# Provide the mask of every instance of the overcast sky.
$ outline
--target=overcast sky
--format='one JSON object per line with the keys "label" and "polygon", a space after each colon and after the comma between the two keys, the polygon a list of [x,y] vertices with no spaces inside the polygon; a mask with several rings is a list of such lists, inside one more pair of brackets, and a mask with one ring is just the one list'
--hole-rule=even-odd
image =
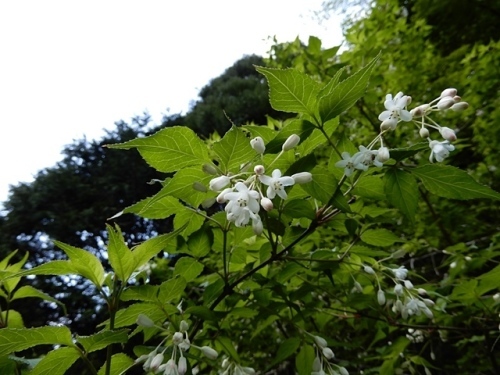
{"label": "overcast sky", "polygon": [[321,9],[322,0],[209,0],[79,1],[28,0],[0,2],[0,140],[0,202],[7,200],[8,186],[22,181],[29,182],[40,169],[52,166],[61,158],[60,152],[65,145],[84,136],[97,139],[104,135],[103,129],[114,129],[114,122],[148,111],[158,123],[163,113],[185,113],[201,88],[244,55],[253,53],[265,55],[271,44],[268,37],[276,36],[279,42],[293,41],[297,35],[306,42],[310,35],[320,36],[326,48],[340,44],[342,39],[339,23],[335,18],[320,24],[312,13]]}

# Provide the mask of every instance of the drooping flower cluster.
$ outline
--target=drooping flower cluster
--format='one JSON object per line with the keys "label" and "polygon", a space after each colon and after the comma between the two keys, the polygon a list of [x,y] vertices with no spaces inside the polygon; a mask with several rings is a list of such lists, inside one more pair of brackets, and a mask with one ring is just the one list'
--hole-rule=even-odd
{"label": "drooping flower cluster", "polygon": [[316,356],[313,362],[313,370],[310,375],[323,375],[327,374],[332,375],[350,375],[346,368],[329,362],[335,358],[333,351],[329,348],[326,340],[320,336],[314,335],[307,333],[313,338],[316,349]]}
{"label": "drooping flower cluster", "polygon": [[222,361],[221,370],[219,370],[219,375],[255,375],[256,371],[251,367],[247,367],[241,366],[227,358],[226,358]]}
{"label": "drooping flower cluster", "polygon": [[[278,197],[282,199],[287,199],[287,195],[286,188],[296,184],[306,183],[312,181],[312,175],[308,172],[302,172],[289,176],[283,176],[282,171],[278,169],[274,169],[270,176],[265,174],[265,166],[258,164],[254,168],[253,173],[248,173],[244,172],[239,174],[230,176],[224,175],[213,178],[209,183],[210,190],[220,192],[215,200],[219,203],[226,203],[225,210],[228,221],[233,223],[238,227],[246,226],[251,222],[255,234],[260,235],[263,231],[263,224],[259,214],[261,207],[266,211],[270,211],[275,207],[272,200]],[[295,147],[301,141],[298,135],[294,134],[289,136],[283,145],[281,153],[277,156],[275,160],[281,156],[283,152],[287,151]],[[265,145],[262,137],[255,137],[249,142],[253,149],[259,154],[263,154],[265,150]],[[263,186],[264,184],[266,193],[261,192],[264,190]]]}
{"label": "drooping flower cluster", "polygon": [[[461,100],[455,88],[448,88],[442,92],[440,96],[427,104],[420,105],[409,111],[407,107],[411,104],[412,98],[399,91],[394,97],[388,93],[384,102],[385,110],[377,117],[381,122],[379,133],[368,146],[359,146],[359,151],[352,155],[346,151],[341,153],[342,160],[338,161],[335,165],[340,168],[344,168],[344,173],[348,178],[355,170],[366,171],[371,166],[381,167],[383,163],[390,159],[390,153],[388,148],[384,146],[383,136],[386,132],[395,130],[400,122],[414,122],[419,128],[419,133],[422,138],[428,139],[431,152],[429,160],[441,162],[456,148],[450,143],[457,139],[455,131],[447,127],[441,126],[430,118],[431,113],[439,111],[461,111],[468,108],[468,103]],[[428,127],[438,130],[444,140],[440,141],[431,139]],[[380,141],[380,146],[377,150],[375,146]]]}
{"label": "drooping flower cluster", "polygon": [[[209,359],[216,359],[218,355],[217,351],[208,346],[198,347],[190,342],[187,331],[189,329],[189,325],[186,321],[182,320],[179,326],[179,330],[172,335],[171,344],[164,347],[164,349],[160,352],[161,347],[168,337],[164,340],[152,351],[148,354],[143,355],[136,359],[134,363],[143,363],[143,369],[147,372],[152,372],[156,374],[171,375],[184,375],[187,371],[187,360],[183,353],[193,347],[197,349]],[[140,314],[137,320],[139,326],[151,328],[156,327],[166,332],[165,328],[158,326],[147,316]],[[168,361],[164,363],[165,357],[165,353],[170,346],[172,347],[171,357]]]}
{"label": "drooping flower cluster", "polygon": [[[387,272],[395,285],[392,291],[384,291],[381,286],[376,273],[372,267],[368,266],[362,266],[365,272],[376,277],[378,285],[377,297],[378,303],[382,306],[386,305],[391,306],[394,313],[400,313],[404,320],[413,315],[420,316],[422,313],[430,319],[434,318],[430,307],[434,306],[434,302],[430,299],[425,297],[427,293],[423,288],[415,289],[411,281],[407,279],[408,271],[403,265],[398,268],[391,268],[383,267],[383,270]],[[386,293],[392,296],[386,300]]]}

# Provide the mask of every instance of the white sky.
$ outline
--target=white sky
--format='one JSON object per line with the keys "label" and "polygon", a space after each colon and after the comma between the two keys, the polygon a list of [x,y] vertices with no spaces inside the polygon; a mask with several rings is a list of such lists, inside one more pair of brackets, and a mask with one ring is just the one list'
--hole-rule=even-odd
{"label": "white sky", "polygon": [[104,135],[103,129],[113,129],[115,121],[128,119],[147,110],[157,122],[169,107],[171,113],[186,112],[201,88],[246,54],[265,55],[271,44],[268,37],[276,36],[279,42],[293,41],[297,35],[305,42],[311,34],[320,37],[325,48],[340,44],[342,39],[339,21],[332,18],[320,25],[311,12],[321,9],[322,0],[119,0],[56,1],[52,0],[0,1],[0,175],[0,202],[7,200],[8,185],[31,181],[38,170],[54,165],[61,157],[60,152],[65,145],[86,135],[88,139],[97,139]]}

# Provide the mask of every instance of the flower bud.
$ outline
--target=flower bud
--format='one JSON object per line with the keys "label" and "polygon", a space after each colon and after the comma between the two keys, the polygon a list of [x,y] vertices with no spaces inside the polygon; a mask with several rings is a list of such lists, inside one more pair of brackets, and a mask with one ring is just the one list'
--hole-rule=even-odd
{"label": "flower bud", "polygon": [[425,305],[429,306],[433,306],[435,305],[434,301],[433,301],[430,299],[424,299],[422,300],[425,304]]}
{"label": "flower bud", "polygon": [[269,198],[263,197],[260,202],[262,207],[267,211],[271,211],[273,208],[273,203]]}
{"label": "flower bud", "polygon": [[178,372],[180,375],[184,375],[187,371],[187,363],[186,358],[182,356],[183,357],[179,358],[178,365]]}
{"label": "flower bud", "polygon": [[385,304],[386,300],[384,292],[380,289],[379,289],[377,293],[377,298],[379,305],[383,306]]}
{"label": "flower bud", "polygon": [[319,336],[314,336],[314,340],[317,346],[321,348],[324,348],[328,346],[327,341],[323,338]]}
{"label": "flower bud", "polygon": [[283,151],[287,151],[297,146],[300,141],[300,137],[298,135],[294,134],[293,134],[289,136],[283,145],[282,148]]}
{"label": "flower bud", "polygon": [[156,355],[151,362],[150,366],[149,367],[152,372],[156,372],[162,363],[164,359],[164,355],[161,353],[160,353]]}
{"label": "flower bud", "polygon": [[206,186],[197,181],[198,182],[194,182],[192,186],[194,190],[205,193],[207,190]]}
{"label": "flower bud", "polygon": [[227,200],[223,197],[228,193],[233,191],[233,189],[231,188],[226,188],[217,196],[216,201],[219,203],[225,203]]}
{"label": "flower bud", "polygon": [[175,332],[172,338],[172,342],[177,345],[179,345],[184,340],[184,336],[183,333],[179,332]]}
{"label": "flower bud", "polygon": [[431,135],[430,134],[427,128],[423,127],[419,130],[420,137],[421,136],[423,138],[427,138]]}
{"label": "flower bud", "polygon": [[380,128],[381,131],[391,130],[395,130],[397,126],[397,120],[394,118],[388,118],[381,123]]}
{"label": "flower bud", "polygon": [[338,367],[338,369],[341,375],[349,375],[349,374],[348,370],[344,367]]}
{"label": "flower bud", "polygon": [[413,289],[413,283],[412,285],[411,281],[408,280],[404,280],[405,287],[410,290]]}
{"label": "flower bud", "polygon": [[412,97],[408,95],[404,96],[406,97],[406,106],[410,105],[412,101]]}
{"label": "flower bud", "polygon": [[312,365],[313,372],[320,372],[322,368],[321,364],[321,360],[317,354],[313,362],[313,367]]}
{"label": "flower bud", "polygon": [[425,307],[421,309],[427,317],[427,318],[431,319],[433,318],[433,314],[431,310],[429,308]]}
{"label": "flower bud", "polygon": [[254,234],[258,235],[258,236],[262,234],[263,230],[263,226],[262,219],[261,221],[260,218],[257,220],[252,220],[252,227]]}
{"label": "flower bud", "polygon": [[455,132],[451,129],[447,127],[441,127],[439,130],[440,133],[444,139],[449,141],[451,142],[456,140],[457,138]]}
{"label": "flower bud", "polygon": [[294,174],[291,176],[297,184],[302,184],[307,183],[312,181],[312,174],[308,172],[300,172],[295,174]]}
{"label": "flower bud", "polygon": [[136,323],[140,326],[148,328],[154,327],[155,325],[155,324],[150,318],[143,314],[139,314],[137,318]]}
{"label": "flower bud", "polygon": [[333,359],[335,357],[333,352],[330,348],[326,347],[322,349],[322,351],[323,355],[329,360]]}
{"label": "flower bud", "polygon": [[458,102],[460,103],[456,103],[450,108],[454,111],[459,112],[464,110],[468,108],[469,106],[470,105],[466,102]]}
{"label": "flower bud", "polygon": [[251,375],[255,375],[256,373],[254,369],[255,368],[249,367],[243,367],[241,368],[246,374]]}
{"label": "flower bud", "polygon": [[425,115],[425,113],[430,106],[429,104],[424,104],[419,106],[418,106],[411,110],[410,113],[412,116],[413,117],[421,117]]}
{"label": "flower bud", "polygon": [[457,103],[461,101],[461,97],[457,95],[453,96],[453,99],[455,103]]}
{"label": "flower bud", "polygon": [[206,199],[205,199],[201,204],[204,209],[206,210],[213,206],[215,204],[216,200],[215,198],[211,197]]}
{"label": "flower bud", "polygon": [[202,353],[208,358],[214,360],[218,357],[218,352],[213,349],[207,346],[202,346],[204,347],[199,348]]}
{"label": "flower bud", "polygon": [[395,259],[397,259],[401,258],[406,255],[406,250],[404,249],[399,249],[397,250],[391,254],[391,257]]}
{"label": "flower bud", "polygon": [[262,154],[263,154],[265,150],[265,145],[263,139],[259,136],[254,138],[250,141],[251,148],[252,147],[257,153]]}
{"label": "flower bud", "polygon": [[180,332],[186,332],[189,328],[189,324],[184,320],[183,319],[180,323],[179,330],[180,328]]}
{"label": "flower bud", "polygon": [[216,175],[217,173],[217,169],[212,165],[208,164],[204,164],[202,167],[203,172],[204,172],[211,175]]}
{"label": "flower bud", "polygon": [[389,150],[387,147],[380,147],[378,150],[377,154],[376,159],[382,163],[383,163],[390,159],[390,155]]}
{"label": "flower bud", "polygon": [[448,88],[441,92],[440,98],[447,97],[452,97],[456,95],[457,94],[457,90],[454,88]]}
{"label": "flower bud", "polygon": [[260,165],[256,165],[254,168],[254,171],[256,175],[260,175],[259,176],[264,174],[265,173],[265,169],[264,166]]}
{"label": "flower bud", "polygon": [[356,281],[354,283],[354,287],[356,290],[357,291],[360,293],[364,292],[363,291],[363,289],[360,283]]}
{"label": "flower bud", "polygon": [[364,266],[364,270],[366,273],[374,275],[375,273],[375,272],[372,267],[368,266]]}
{"label": "flower bud", "polygon": [[209,182],[209,186],[210,190],[214,191],[218,191],[222,189],[227,186],[230,182],[230,178],[227,176],[223,175],[213,179]]}
{"label": "flower bud", "polygon": [[427,295],[427,291],[426,290],[422,288],[418,288],[417,291],[419,295],[425,296]]}
{"label": "flower bud", "polygon": [[455,102],[452,97],[447,96],[440,99],[437,104],[437,108],[440,110],[445,110],[451,108],[455,103]]}
{"label": "flower bud", "polygon": [[403,286],[400,284],[396,284],[394,288],[394,293],[398,296],[402,296],[403,292]]}

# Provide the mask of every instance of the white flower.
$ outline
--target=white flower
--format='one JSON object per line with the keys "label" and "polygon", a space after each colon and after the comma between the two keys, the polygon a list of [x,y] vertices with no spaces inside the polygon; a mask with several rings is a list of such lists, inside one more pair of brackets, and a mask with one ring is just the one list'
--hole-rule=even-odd
{"label": "white flower", "polygon": [[394,292],[397,296],[401,297],[403,294],[403,290],[404,292],[403,286],[400,284],[396,284],[394,288]]}
{"label": "white flower", "polygon": [[213,179],[209,182],[209,186],[210,190],[214,191],[218,191],[222,189],[227,186],[230,182],[230,178],[227,176],[223,176],[220,176]]}
{"label": "white flower", "polygon": [[174,360],[172,359],[171,359],[164,365],[162,365],[162,369],[164,370],[164,375],[177,375],[177,370],[178,372],[177,366]]}
{"label": "white flower", "polygon": [[453,88],[448,88],[444,90],[443,90],[440,96],[440,98],[447,97],[454,97],[457,93],[457,89]]}
{"label": "white flower", "polygon": [[399,121],[412,121],[412,115],[404,108],[408,105],[409,97],[402,94],[402,92],[398,92],[394,98],[393,98],[391,94],[386,95],[386,99],[384,103],[386,110],[381,113],[378,118],[382,122],[381,127],[382,130],[394,130],[396,127]]}
{"label": "white flower", "polygon": [[400,268],[395,269],[391,269],[391,270],[394,274],[396,278],[397,279],[401,280],[405,280],[407,276],[408,270],[403,266],[398,267]]}
{"label": "white flower", "polygon": [[210,359],[215,360],[218,356],[218,352],[213,349],[207,346],[204,346],[198,349],[204,354],[204,355]]}
{"label": "white flower", "polygon": [[268,198],[273,199],[277,195],[283,199],[287,199],[287,195],[284,187],[294,185],[295,181],[292,177],[286,176],[281,177],[281,172],[279,169],[275,169],[272,173],[271,177],[265,175],[259,176],[259,180],[264,184],[269,186],[268,187],[266,194]]}
{"label": "white flower", "polygon": [[429,159],[432,164],[434,158],[437,162],[442,162],[445,158],[449,156],[449,152],[454,150],[455,148],[453,145],[449,144],[449,141],[445,141],[441,142],[433,140],[429,142],[429,146],[431,149],[431,153]]}
{"label": "white flower", "polygon": [[366,169],[360,161],[357,153],[351,157],[349,153],[348,152],[344,152],[340,155],[342,156],[343,160],[338,161],[335,165],[335,166],[340,168],[344,168],[344,174],[348,177],[353,173],[354,169]]}
{"label": "white flower", "polygon": [[264,166],[260,165],[256,165],[254,168],[254,171],[256,175],[263,175],[265,173],[265,169]]}
{"label": "white flower", "polygon": [[260,202],[261,206],[267,211],[271,211],[273,208],[273,203],[269,198],[263,197]]}
{"label": "white flower", "polygon": [[258,136],[258,137],[253,138],[250,142],[251,147],[258,153],[261,154],[263,154],[265,150],[265,147],[264,142],[262,138]]}
{"label": "white flower", "polygon": [[226,194],[233,191],[233,188],[226,188],[217,196],[216,201],[219,203],[226,203],[227,201],[227,199],[225,197]]}
{"label": "white flower", "polygon": [[377,293],[377,298],[379,305],[383,306],[384,305],[386,301],[385,294],[382,289],[379,289]]}
{"label": "white flower", "polygon": [[450,108],[454,111],[455,111],[459,112],[462,111],[468,108],[469,106],[470,105],[466,102],[458,102],[460,103],[456,103]]}
{"label": "white flower", "polygon": [[[383,163],[390,159],[390,153],[388,148],[383,146],[378,149],[376,157],[376,161]],[[373,163],[376,165],[378,164]]]}
{"label": "white flower", "polygon": [[448,97],[442,97],[438,102],[436,105],[437,109],[440,110],[445,110],[451,108],[455,103],[455,101],[453,97]]}
{"label": "white flower", "polygon": [[260,195],[257,191],[248,189],[248,188],[243,182],[238,182],[235,186],[236,192],[229,192],[224,195],[225,200],[229,201],[225,208],[228,220],[234,222],[236,226],[240,227],[248,224],[250,219],[257,220],[259,208],[259,201]]}
{"label": "white flower", "polygon": [[187,371],[187,363],[186,358],[182,356],[183,357],[179,358],[178,367],[178,371],[180,375],[184,375]]}
{"label": "white flower", "polygon": [[358,162],[354,168],[360,169],[366,171],[372,164],[378,167],[382,167],[383,163],[379,161],[376,157],[379,151],[374,151],[363,146],[359,146],[359,152],[353,156]]}
{"label": "white flower", "polygon": [[322,354],[329,360],[333,359],[335,357],[333,352],[330,348],[326,347],[322,349]]}
{"label": "white flower", "polygon": [[256,215],[256,219],[253,219],[252,222],[252,228],[254,233],[259,236],[260,235],[262,234],[263,230],[263,224],[261,218],[260,220],[260,216]]}
{"label": "white flower", "polygon": [[422,127],[421,129],[420,127],[419,133],[422,138],[428,138],[430,135],[430,133],[428,129],[424,127]]}

